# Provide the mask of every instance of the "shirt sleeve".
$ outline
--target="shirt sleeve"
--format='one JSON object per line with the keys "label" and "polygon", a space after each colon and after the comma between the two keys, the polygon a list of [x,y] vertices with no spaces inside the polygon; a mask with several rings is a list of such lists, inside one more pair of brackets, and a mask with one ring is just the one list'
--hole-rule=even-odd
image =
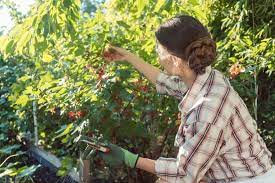
{"label": "shirt sleeve", "polygon": [[[185,143],[180,146],[177,158],[165,158],[161,157],[156,160],[155,167],[155,171],[157,176],[162,179],[170,183],[176,183],[181,182],[187,183],[196,182],[202,179],[207,171],[215,160],[217,156],[223,141],[223,131],[221,128],[210,123],[196,122],[187,127],[187,136],[193,136],[184,142]],[[196,134],[192,134],[196,131]]]}
{"label": "shirt sleeve", "polygon": [[181,80],[179,76],[170,76],[162,72],[160,72],[157,78],[156,83],[156,89],[158,93],[163,94],[167,94],[171,96],[173,96],[180,100],[181,100],[188,89],[187,85]]}

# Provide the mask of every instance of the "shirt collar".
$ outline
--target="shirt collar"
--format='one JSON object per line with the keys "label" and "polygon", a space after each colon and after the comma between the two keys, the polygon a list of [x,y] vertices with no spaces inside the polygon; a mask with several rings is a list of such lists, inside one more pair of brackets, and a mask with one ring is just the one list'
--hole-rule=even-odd
{"label": "shirt collar", "polygon": [[213,76],[213,70],[210,65],[209,67],[206,67],[205,72],[204,74],[198,75],[196,77],[190,88],[189,88],[187,92],[180,103],[179,103],[178,108],[183,114],[181,115],[185,115],[191,108],[195,100],[199,93],[205,85],[206,84],[208,79],[209,79],[212,74]]}

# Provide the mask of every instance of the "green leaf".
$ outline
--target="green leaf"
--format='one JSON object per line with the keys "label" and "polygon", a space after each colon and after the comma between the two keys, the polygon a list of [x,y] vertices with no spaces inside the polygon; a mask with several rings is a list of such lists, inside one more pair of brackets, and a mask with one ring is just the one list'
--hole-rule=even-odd
{"label": "green leaf", "polygon": [[20,178],[32,175],[36,170],[36,169],[40,167],[42,165],[38,164],[40,165],[33,165],[29,167],[25,166],[21,168],[20,169],[20,173],[15,177]]}
{"label": "green leaf", "polygon": [[161,9],[161,7],[165,4],[166,0],[158,0],[158,2],[156,3],[154,11],[157,12]]}
{"label": "green leaf", "polygon": [[33,87],[32,86],[28,86],[23,93],[26,94],[32,94],[33,92]]}
{"label": "green leaf", "polygon": [[123,79],[128,78],[129,77],[131,73],[130,74],[129,70],[123,69],[119,69],[121,70],[117,70],[116,73],[116,74],[122,78]]}
{"label": "green leaf", "polygon": [[30,79],[30,76],[26,75],[24,76],[22,76],[22,77],[17,80],[20,81],[24,82]]}
{"label": "green leaf", "polygon": [[70,8],[70,7],[72,4],[70,0],[64,0],[63,3],[64,8]]}
{"label": "green leaf", "polygon": [[93,94],[90,96],[90,101],[93,102],[98,100],[97,95]]}
{"label": "green leaf", "polygon": [[35,53],[35,48],[36,50],[35,45],[36,44],[30,44],[29,48],[29,52],[30,56],[34,57]]}
{"label": "green leaf", "polygon": [[170,11],[171,8],[173,3],[173,0],[167,0],[167,1],[164,8],[166,11]]}
{"label": "green leaf", "polygon": [[45,83],[51,82],[53,78],[52,74],[49,72],[47,72],[43,77],[42,75],[40,82]]}
{"label": "green leaf", "polygon": [[49,53],[45,51],[43,54],[42,60],[45,62],[50,62],[54,59],[53,58]]}
{"label": "green leaf", "polygon": [[29,41],[30,41],[31,35],[29,31],[27,31],[21,36],[20,37],[20,38],[17,43],[16,50],[18,53],[22,53],[22,51],[26,46]]}
{"label": "green leaf", "polygon": [[43,36],[46,38],[48,36],[50,29],[49,24],[48,20],[49,22],[49,15],[47,14],[45,14],[42,19],[43,25],[43,29],[44,27],[43,32]]}
{"label": "green leaf", "polygon": [[75,51],[75,53],[74,51],[75,56],[79,56],[84,54],[85,50],[84,47],[80,46],[78,46],[78,47]]}
{"label": "green leaf", "polygon": [[0,173],[0,178],[6,176],[6,175],[10,175],[12,172],[13,174],[16,169],[14,168],[11,169],[6,169],[4,172]]}
{"label": "green leaf", "polygon": [[13,151],[18,149],[22,146],[17,144],[16,144],[14,145],[6,146],[0,149],[0,152],[4,154],[11,154],[12,152]]}
{"label": "green leaf", "polygon": [[66,135],[61,141],[63,144],[67,143],[70,137],[68,136],[70,135]]}
{"label": "green leaf", "polygon": [[67,88],[61,88],[61,90],[59,90],[58,94],[60,95],[64,94],[67,90]]}
{"label": "green leaf", "polygon": [[201,4],[197,1],[199,0],[188,0],[188,4],[189,2],[192,6],[196,6]]}
{"label": "green leaf", "polygon": [[47,41],[45,40],[37,42],[36,42],[35,46],[37,50],[38,49],[40,53],[40,54],[44,52],[44,50],[46,50],[48,46]]}
{"label": "green leaf", "polygon": [[61,176],[65,176],[67,174],[67,170],[65,169],[60,169],[57,171],[57,175],[63,177]]}
{"label": "green leaf", "polygon": [[10,40],[8,44],[6,46],[6,50],[5,51],[9,54],[13,53],[15,48],[14,45],[14,40]]}
{"label": "green leaf", "polygon": [[46,100],[42,98],[39,98],[38,103],[39,104],[46,102]]}
{"label": "green leaf", "polygon": [[131,28],[130,27],[128,24],[123,21],[117,21],[117,23],[118,25],[123,27],[127,29]]}
{"label": "green leaf", "polygon": [[23,107],[28,103],[29,99],[28,95],[22,95],[16,100],[15,104],[20,105]]}
{"label": "green leaf", "polygon": [[147,0],[137,0],[137,3],[138,15],[141,11],[142,13],[142,11],[148,2]]}
{"label": "green leaf", "polygon": [[59,138],[63,136],[68,134],[72,129],[73,127],[73,123],[70,123],[70,124],[66,126],[65,130],[60,134],[53,138]]}
{"label": "green leaf", "polygon": [[61,166],[58,170],[57,175],[60,176],[65,176],[72,168],[73,164],[73,160],[69,157],[64,157],[61,161]]}

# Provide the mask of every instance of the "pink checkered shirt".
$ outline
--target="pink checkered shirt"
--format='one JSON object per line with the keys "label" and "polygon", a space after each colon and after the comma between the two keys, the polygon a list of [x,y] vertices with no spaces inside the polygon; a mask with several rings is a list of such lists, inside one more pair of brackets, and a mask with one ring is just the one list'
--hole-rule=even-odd
{"label": "pink checkered shirt", "polygon": [[161,157],[156,160],[155,169],[156,175],[164,181],[173,183],[180,182],[190,183],[197,182],[204,179],[208,182],[229,182],[260,175],[268,171],[272,166],[271,153],[267,148],[263,140],[257,132],[257,125],[255,121],[251,116],[244,102],[231,86],[229,80],[220,72],[208,66],[205,73],[197,76],[189,90],[178,76],[169,76],[162,72],[158,75],[156,87],[158,93],[171,95],[180,100],[178,108],[181,113],[181,123],[177,132],[174,145],[179,148],[177,158],[167,158]]}

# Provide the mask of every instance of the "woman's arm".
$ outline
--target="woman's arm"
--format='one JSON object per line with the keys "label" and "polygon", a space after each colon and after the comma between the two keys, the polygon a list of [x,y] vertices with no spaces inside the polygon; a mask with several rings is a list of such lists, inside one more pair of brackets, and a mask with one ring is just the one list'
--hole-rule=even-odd
{"label": "woman's arm", "polygon": [[158,76],[161,71],[156,67],[148,63],[147,63],[141,58],[137,56],[131,56],[127,58],[127,61],[134,66],[137,70],[145,75],[150,81],[152,83],[155,85],[156,85],[156,81]]}
{"label": "woman's arm", "polygon": [[184,94],[187,92],[188,88],[186,84],[177,76],[171,76],[165,73],[156,67],[150,64],[145,62],[143,59],[123,48],[113,46],[109,45],[106,50],[103,54],[104,59],[109,62],[115,62],[124,60],[131,64],[132,65],[140,72],[147,77],[148,80],[155,85],[158,93],[163,94],[167,94],[175,97],[181,100]]}
{"label": "woman's arm", "polygon": [[155,174],[155,160],[150,159],[141,157],[139,157],[136,167],[137,168],[144,170],[151,173]]}
{"label": "woman's arm", "polygon": [[[136,167],[137,168],[138,168],[151,173],[156,174],[155,169],[155,161],[157,160],[154,160],[146,158],[139,157]],[[207,183],[207,181],[201,180],[200,179],[199,183]]]}
{"label": "woman's arm", "polygon": [[137,70],[143,74],[155,85],[156,83],[157,77],[161,71],[161,70],[156,67],[151,65],[152,64],[147,63],[141,58],[139,57],[135,54],[123,48],[117,47],[110,45],[109,45],[105,51],[103,53],[103,57],[106,61],[111,62],[115,62],[124,60],[128,62],[134,66]]}

